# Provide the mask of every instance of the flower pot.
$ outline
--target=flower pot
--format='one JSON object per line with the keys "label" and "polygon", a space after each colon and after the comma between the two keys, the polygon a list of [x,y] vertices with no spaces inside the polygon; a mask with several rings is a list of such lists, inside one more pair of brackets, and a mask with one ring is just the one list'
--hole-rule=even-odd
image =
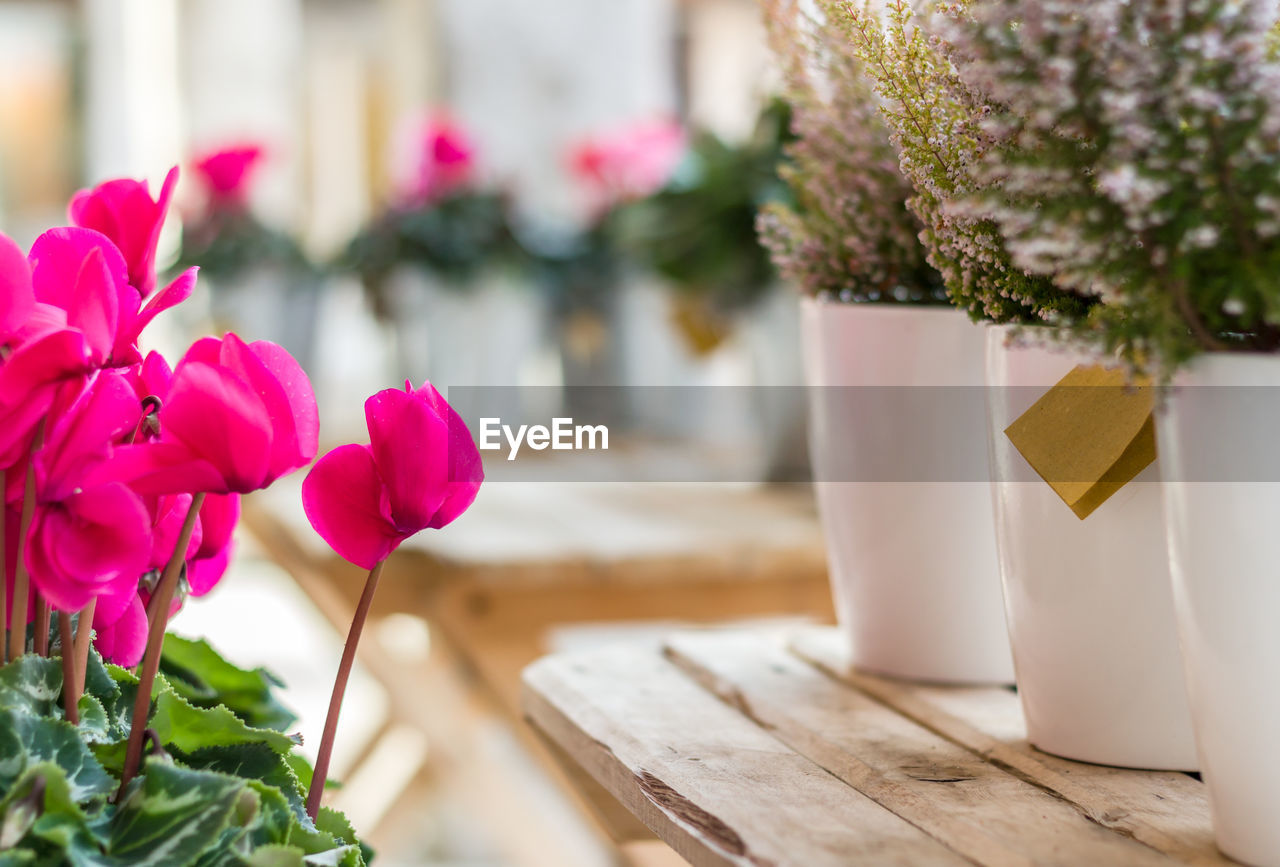
{"label": "flower pot", "polygon": [[452,283],[408,266],[393,272],[388,285],[389,306],[394,317],[397,376],[410,378],[416,385],[427,378],[439,387],[474,386],[511,389],[510,396],[496,395],[485,406],[520,403],[514,387],[529,383],[530,371],[538,367],[542,353],[549,353],[549,318],[544,296],[499,270],[486,270],[463,283]]}
{"label": "flower pot", "polygon": [[1041,750],[1079,761],[1148,769],[1192,770],[1198,767],[1177,640],[1167,562],[1161,494],[1156,465],[1150,466],[1084,520],[1079,519],[1027,463],[1004,434],[1005,429],[1076,365],[1097,361],[1091,354],[1032,344],[1008,345],[1009,328],[987,328],[988,427],[997,541],[1008,625],[1030,742]]}
{"label": "flower pot", "polygon": [[1208,789],[1218,844],[1227,855],[1252,865],[1280,865],[1280,661],[1280,578],[1275,574],[1280,557],[1280,485],[1263,467],[1273,463],[1280,420],[1280,356],[1212,354],[1196,359],[1178,379],[1177,386],[1158,422],[1173,591],[1200,759]]}
{"label": "flower pot", "polygon": [[247,340],[265,339],[281,345],[293,355],[306,370],[313,370],[315,339],[324,286],[323,281],[311,275],[301,275],[270,266],[248,268],[234,280],[210,281],[210,309],[218,330],[234,330]]}
{"label": "flower pot", "polygon": [[[802,305],[801,325],[810,398],[810,449],[838,619],[850,645],[851,663],[866,670],[906,678],[943,682],[1008,683],[1014,678],[1000,590],[986,470],[985,425],[981,388],[983,368],[983,331],[950,308],[838,304],[806,299]],[[930,473],[911,472],[923,462],[933,467]]]}

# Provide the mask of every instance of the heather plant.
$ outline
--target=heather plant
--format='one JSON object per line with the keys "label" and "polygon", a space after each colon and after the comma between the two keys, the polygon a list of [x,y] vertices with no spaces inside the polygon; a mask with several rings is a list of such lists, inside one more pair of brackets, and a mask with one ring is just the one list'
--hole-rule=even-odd
{"label": "heather plant", "polygon": [[940,10],[939,31],[955,48],[956,79],[1002,107],[981,125],[996,143],[972,162],[978,182],[969,214],[998,222],[1016,265],[1079,293],[1098,293],[1104,301],[1093,319],[1105,343],[1135,363],[1152,362],[1167,370],[1204,350],[1280,350],[1280,67],[1274,57],[1273,8],[1260,2],[1217,3],[1198,0],[1077,3],[1053,1],[986,0]]}
{"label": "heather plant", "polygon": [[1068,327],[1083,323],[1094,303],[1088,291],[1074,291],[1057,286],[1049,276],[1029,272],[1014,262],[995,219],[960,207],[977,193],[999,194],[992,181],[976,171],[990,152],[1005,143],[989,120],[1002,114],[999,106],[983,97],[956,74],[948,46],[916,25],[907,0],[889,0],[882,15],[870,7],[843,1],[833,5],[832,24],[843,29],[881,97],[880,108],[900,157],[900,168],[915,190],[906,204],[924,226],[920,237],[928,252],[928,262],[940,272],[952,302],[974,318],[1017,323],[1045,323]]}
{"label": "heather plant", "polygon": [[770,44],[785,77],[785,98],[791,104],[793,141],[785,148],[789,161],[778,170],[793,192],[793,202],[770,204],[762,210],[757,223],[760,235],[781,274],[808,295],[851,301],[948,303],[940,274],[926,263],[925,250],[917,238],[923,226],[906,204],[913,191],[899,169],[898,156],[877,106],[878,98],[846,34],[825,22],[840,14],[833,0],[818,0],[819,20],[806,12],[798,0],[765,0],[764,9]]}

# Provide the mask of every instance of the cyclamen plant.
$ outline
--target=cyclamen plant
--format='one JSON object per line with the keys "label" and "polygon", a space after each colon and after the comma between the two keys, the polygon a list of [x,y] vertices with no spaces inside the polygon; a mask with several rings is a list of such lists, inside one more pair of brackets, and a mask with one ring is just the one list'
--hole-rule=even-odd
{"label": "cyclamen plant", "polygon": [[416,391],[407,381],[404,390],[388,389],[371,396],[364,404],[370,444],[346,444],[329,452],[317,462],[303,483],[303,504],[311,524],[341,557],[370,571],[347,640],[331,700],[307,802],[308,813],[314,818],[318,814],[342,703],[354,656],[386,558],[405,541],[425,529],[440,529],[453,521],[470,507],[484,478],[480,454],[465,423],[429,382]]}
{"label": "cyclamen plant", "polygon": [[959,79],[1006,109],[986,124],[1002,142],[973,164],[983,186],[1001,195],[977,195],[972,211],[999,223],[1017,265],[1079,293],[1098,293],[1106,302],[1095,315],[1102,340],[1137,366],[1155,363],[1166,373],[1198,352],[1217,350],[1280,351],[1280,64],[1274,56],[1275,6],[1261,2],[1215,3],[1199,0],[1074,3],[985,0],[943,9],[939,30],[954,46]]}
{"label": "cyclamen plant", "polygon": [[847,35],[828,22],[843,14],[835,0],[819,0],[817,10],[822,20],[809,16],[800,0],[766,0],[764,7],[770,43],[785,78],[784,98],[791,104],[791,127],[796,139],[785,147],[789,161],[778,170],[793,192],[794,203],[773,203],[763,209],[757,222],[758,231],[781,274],[808,295],[850,301],[948,303],[940,275],[926,261],[925,249],[917,238],[924,226],[906,206],[913,190],[899,169],[897,153],[877,106],[878,97]]}
{"label": "cyclamen plant", "polygon": [[986,155],[1001,144],[1010,149],[1016,143],[998,140],[988,120],[1002,108],[969,87],[955,72],[951,52],[946,43],[917,26],[908,0],[887,0],[884,13],[848,1],[834,4],[829,21],[844,30],[882,99],[879,105],[900,156],[900,168],[915,190],[907,205],[925,227],[920,237],[928,251],[928,262],[941,273],[950,299],[974,319],[1069,326],[1082,322],[1095,302],[1090,296],[1057,286],[1048,276],[1030,273],[1014,262],[995,221],[958,207],[989,188],[990,180],[976,171]]}
{"label": "cyclamen plant", "polygon": [[525,255],[517,243],[510,224],[508,198],[499,191],[482,188],[476,182],[476,147],[462,128],[443,114],[427,121],[418,133],[409,175],[401,179],[390,203],[351,239],[337,261],[337,267],[359,274],[376,315],[387,320],[392,316],[391,304],[386,295],[386,281],[397,266],[408,265],[442,277],[444,286],[462,290],[481,269],[492,265],[519,266],[527,264]]}
{"label": "cyclamen plant", "polygon": [[193,163],[194,172],[204,195],[203,205],[185,221],[178,267],[198,265],[205,277],[216,281],[215,287],[241,279],[253,269],[269,266],[297,275],[311,275],[316,269],[296,240],[288,234],[263,222],[251,209],[250,198],[254,181],[262,162],[270,155],[266,146],[257,142],[242,142],[217,148],[199,155]]}
{"label": "cyclamen plant", "polygon": [[185,596],[211,590],[226,568],[240,498],[313,461],[318,447],[317,408],[309,380],[293,358],[270,342],[245,343],[235,335],[197,340],[173,368],[157,353],[142,354],[138,338],[154,317],[189,297],[195,285],[195,268],[157,291],[155,250],[177,174],[172,171],[155,199],[145,183],[118,179],[77,195],[71,204],[72,225],[43,233],[27,254],[0,235],[0,534],[5,568],[3,650],[8,662],[0,668],[0,856],[6,863],[137,864],[302,864],[305,858],[358,867],[367,855],[340,813],[304,809],[300,790],[308,770],[293,751],[299,740],[272,728],[292,720],[272,705],[266,675],[236,670],[203,645],[180,641],[162,671],[166,626]]}

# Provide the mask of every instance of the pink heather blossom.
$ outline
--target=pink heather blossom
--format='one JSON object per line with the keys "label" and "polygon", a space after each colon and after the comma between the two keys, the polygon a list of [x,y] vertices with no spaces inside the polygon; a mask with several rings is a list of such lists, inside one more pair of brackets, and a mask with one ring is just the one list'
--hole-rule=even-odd
{"label": "pink heather blossom", "polygon": [[444,197],[469,184],[473,180],[475,147],[465,130],[447,116],[437,115],[423,125],[417,139],[415,161],[415,174],[406,182],[405,197],[415,204],[426,204]]}
{"label": "pink heather blossom", "polygon": [[178,170],[175,166],[167,174],[158,197],[153,200],[146,182],[127,179],[116,179],[105,182],[90,190],[82,190],[72,198],[69,209],[72,222],[77,226],[98,231],[107,236],[119,249],[127,263],[128,281],[143,298],[149,296],[156,287],[155,257],[160,234],[178,177]]}
{"label": "pink heather blossom", "polygon": [[203,154],[196,159],[194,166],[196,173],[215,205],[244,206],[250,193],[251,181],[256,169],[266,154],[265,148],[261,144],[247,143],[222,148]]}
{"label": "pink heather blossom", "polygon": [[656,192],[668,182],[684,154],[687,146],[686,136],[677,122],[666,120],[638,123],[583,140],[570,150],[570,167],[573,173],[588,186],[597,206],[603,208],[621,201],[642,198]]}
{"label": "pink heather blossom", "polygon": [[305,372],[284,349],[265,340],[247,344],[231,332],[224,338],[203,338],[195,343],[176,367],[168,387],[168,396],[159,412],[160,434],[156,442],[132,444],[116,451],[112,471],[143,494],[203,492],[212,493],[244,493],[265,487],[278,478],[311,462],[318,450],[318,419],[314,393]]}
{"label": "pink heather blossom", "polygon": [[312,469],[303,484],[303,505],[313,527],[341,557],[370,570],[407,539],[424,529],[445,527],[471,506],[484,476],[480,455],[464,422],[429,382],[416,391],[407,382],[404,391],[388,389],[371,396],[364,406],[371,444],[346,444],[327,453]]}

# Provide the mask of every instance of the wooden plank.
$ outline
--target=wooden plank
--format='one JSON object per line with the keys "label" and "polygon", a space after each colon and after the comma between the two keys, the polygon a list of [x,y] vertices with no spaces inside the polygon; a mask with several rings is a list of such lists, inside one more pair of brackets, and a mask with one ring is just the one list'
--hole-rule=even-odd
{"label": "wooden plank", "polygon": [[745,867],[819,867],[857,863],[892,864],[963,864],[965,860],[776,740],[745,717],[706,692],[657,652],[620,646],[589,653],[562,654],[543,659],[526,670],[525,710],[531,722],[587,770],[659,836],[694,865],[741,865]]}
{"label": "wooden plank", "polygon": [[666,655],[700,684],[804,756],[953,849],[982,864],[1003,867],[1038,864],[1071,867],[1082,863],[1173,864],[1167,856],[1093,823],[1076,808],[915,723],[875,699],[835,681],[785,649],[785,639],[759,631],[724,631],[682,634],[669,641]]}
{"label": "wooden plank", "polygon": [[1077,805],[1094,822],[1120,832],[1187,864],[1221,865],[1234,863],[1220,854],[1215,846],[1205,788],[1197,779],[1182,773],[1134,771],[1072,762],[1040,752],[1027,742],[1020,705],[1013,691],[995,688],[960,689],[913,684],[860,673],[849,667],[844,643],[835,628],[816,628],[797,631],[790,639],[790,650],[833,677],[878,699],[921,725]]}

